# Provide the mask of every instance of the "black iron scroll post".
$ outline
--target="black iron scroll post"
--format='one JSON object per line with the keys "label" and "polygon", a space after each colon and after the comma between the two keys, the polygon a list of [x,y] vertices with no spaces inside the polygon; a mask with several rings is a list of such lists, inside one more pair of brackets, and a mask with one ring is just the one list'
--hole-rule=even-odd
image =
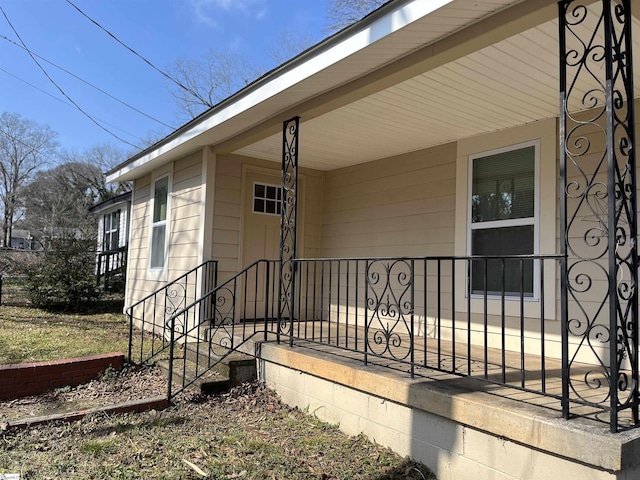
{"label": "black iron scroll post", "polygon": [[[638,424],[638,300],[637,293],[638,269],[635,142],[630,0],[601,0],[595,3],[582,0],[559,1],[561,110],[560,114],[561,210],[562,289],[563,416],[569,419],[571,402],[598,408],[609,413],[610,431],[615,432],[626,426]],[[623,419],[621,415],[626,411],[629,415]],[[593,365],[585,371],[585,364]]]}
{"label": "black iron scroll post", "polygon": [[298,178],[298,150],[299,128],[299,117],[295,117],[284,122],[283,127],[282,185],[281,214],[280,263],[280,269],[278,293],[278,318],[277,339],[279,343],[281,334],[289,334],[289,344],[293,346],[293,324],[295,308],[295,276],[296,270],[294,262],[296,255],[297,239],[297,214]]}

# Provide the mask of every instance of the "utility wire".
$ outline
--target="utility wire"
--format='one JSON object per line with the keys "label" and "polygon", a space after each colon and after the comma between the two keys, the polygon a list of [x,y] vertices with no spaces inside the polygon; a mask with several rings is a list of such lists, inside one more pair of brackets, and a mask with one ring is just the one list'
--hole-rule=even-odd
{"label": "utility wire", "polygon": [[28,48],[10,21],[3,8],[0,5],[0,10],[11,28],[31,58],[54,86],[82,113],[100,128],[117,139],[137,149],[141,148],[120,137],[105,127],[86,112],[70,97],[63,90],[51,77],[38,61],[32,52]]}
{"label": "utility wire", "polygon": [[146,63],[152,68],[172,82],[190,94],[198,98],[201,96],[192,89],[186,86],[178,80],[177,80],[167,73],[156,66],[149,60],[130,47],[118,38],[98,22],[90,17],[70,0],[65,0],[82,15],[99,28],[109,35],[113,39]]}
{"label": "utility wire", "polygon": [[[0,71],[5,73],[10,76],[20,81],[44,94],[65,105],[71,108],[76,108],[71,103],[67,102],[60,98],[38,87],[18,76],[0,67]],[[95,117],[96,119],[109,126],[123,133],[133,137],[140,141],[144,143],[145,140],[130,133],[98,117]]]}
{"label": "utility wire", "polygon": [[[71,76],[86,84],[125,106],[138,113],[170,129],[175,130],[176,128],[136,108],[124,101],[116,97],[97,86],[82,78],[70,71],[39,55],[34,52],[32,52],[34,56],[61,70]],[[3,35],[0,35],[1,38],[11,43],[20,48],[25,49],[25,47]]]}

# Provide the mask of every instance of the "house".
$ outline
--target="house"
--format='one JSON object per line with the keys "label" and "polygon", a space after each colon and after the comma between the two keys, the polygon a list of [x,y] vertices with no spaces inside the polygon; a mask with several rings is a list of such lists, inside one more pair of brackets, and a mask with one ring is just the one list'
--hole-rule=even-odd
{"label": "house", "polygon": [[637,201],[635,153],[636,57],[639,2],[599,0],[396,0],[292,59],[109,172],[108,181],[134,181],[126,293],[127,313],[141,331],[164,335],[160,346],[173,352],[176,342],[219,354],[221,347],[250,351],[258,357],[260,377],[288,402],[314,412],[352,434],[363,432],[376,441],[426,463],[442,479],[469,478],[521,479],[562,478],[627,479],[640,477],[638,397]]}
{"label": "house", "polygon": [[10,247],[17,249],[24,249],[31,250],[40,248],[40,245],[38,241],[34,239],[34,237],[31,232],[27,230],[17,229],[13,229],[11,233],[11,243]]}
{"label": "house", "polygon": [[99,283],[122,273],[126,266],[127,253],[126,249],[129,238],[129,223],[131,207],[131,192],[126,192],[92,206],[89,211],[98,216],[97,257],[97,279]]}

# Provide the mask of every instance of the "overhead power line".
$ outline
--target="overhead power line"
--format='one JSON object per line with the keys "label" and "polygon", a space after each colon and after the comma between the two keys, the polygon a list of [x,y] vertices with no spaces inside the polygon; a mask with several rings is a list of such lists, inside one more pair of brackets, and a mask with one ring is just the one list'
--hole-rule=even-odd
{"label": "overhead power line", "polygon": [[[67,106],[71,108],[75,108],[74,105],[38,87],[18,76],[0,67],[0,71],[37,90],[42,93]],[[105,124],[123,133],[135,138],[141,142],[145,143],[145,140],[130,133],[98,117],[93,117]]]}
{"label": "overhead power line", "polygon": [[138,145],[133,144],[117,135],[105,127],[79,106],[52,78],[37,60],[32,52],[26,45],[9,19],[3,8],[0,5],[0,10],[12,30],[31,58],[49,80],[63,95],[66,98],[84,115],[100,128],[120,141],[129,145],[136,149],[140,149]]}
{"label": "overhead power line", "polygon": [[[34,56],[55,67],[82,82],[86,84],[123,105],[136,112],[170,129],[174,129],[177,128],[164,122],[140,110],[126,102],[118,98],[79,76],[42,56],[32,52]],[[1,38],[20,48],[25,49],[25,47],[3,35],[0,35]]]}
{"label": "overhead power line", "polygon": [[186,86],[178,80],[159,68],[131,47],[130,47],[122,41],[98,22],[89,16],[70,0],[65,0],[82,15],[95,25],[102,30],[118,43],[142,60],[152,68],[169,80],[187,92],[197,97],[200,96],[194,90]]}

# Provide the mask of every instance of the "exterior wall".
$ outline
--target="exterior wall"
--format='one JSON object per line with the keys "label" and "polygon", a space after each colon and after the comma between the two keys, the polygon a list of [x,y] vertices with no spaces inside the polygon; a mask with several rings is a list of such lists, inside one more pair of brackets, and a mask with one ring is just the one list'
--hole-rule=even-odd
{"label": "exterior wall", "polygon": [[442,146],[332,171],[325,173],[324,204],[321,257],[406,256],[451,255],[454,250],[455,166],[456,144],[448,144]]}
{"label": "exterior wall", "polygon": [[167,276],[169,280],[177,277],[198,265],[199,251],[199,240],[200,218],[205,214],[201,201],[202,173],[202,153],[199,152],[174,163],[173,178],[170,192],[169,243]]}
{"label": "exterior wall", "polygon": [[[201,257],[200,234],[200,220],[204,213],[202,198],[202,163],[203,153],[199,151],[142,177],[134,181],[131,216],[128,266],[125,308],[177,277],[197,266]],[[168,236],[166,264],[163,269],[149,269],[150,237],[150,226],[152,210],[152,191],[155,178],[169,174],[169,191],[167,221]],[[196,298],[197,293],[194,286],[189,286],[188,298]]]}
{"label": "exterior wall", "polygon": [[[220,155],[216,157],[213,227],[211,258],[219,261],[219,278],[221,282],[234,275],[244,267],[242,259],[242,240],[241,233],[244,190],[242,173],[248,169],[280,176],[280,164],[236,155]],[[320,251],[323,173],[314,170],[301,168],[299,172],[300,180],[304,185],[304,198],[299,206],[301,222],[298,235],[302,247],[299,251],[299,256],[309,257],[318,255]]]}
{"label": "exterior wall", "polygon": [[[447,144],[441,146],[332,171],[326,172],[325,178],[321,257],[328,258],[361,257],[406,257],[449,256],[454,253],[455,237],[456,161],[456,144]],[[324,275],[324,284],[332,287],[323,289],[304,286],[304,290],[322,298],[309,298],[309,294],[302,300],[303,308],[308,306],[306,315],[363,326],[371,314],[366,303],[365,277],[366,261],[354,262],[326,262],[308,275],[306,270],[301,273],[305,277],[319,278]],[[427,273],[428,284],[426,288],[424,268],[416,263],[414,299],[415,319],[422,334],[428,326],[426,303],[436,308],[437,302],[434,293],[437,283],[435,263]],[[409,271],[410,264],[399,262],[387,276],[384,271],[377,271],[383,281],[377,285],[383,290],[385,281],[389,280],[391,288],[405,300],[408,293],[397,277]],[[386,327],[385,322],[394,323],[394,319],[381,316],[375,327]],[[401,323],[395,333],[402,333],[407,327]],[[443,273],[449,268],[445,263]],[[317,309],[312,314],[308,308]]]}
{"label": "exterior wall", "polygon": [[148,284],[146,279],[149,259],[149,220],[151,213],[151,186],[152,174],[136,179],[133,185],[130,227],[130,236],[128,254],[125,308],[152,291],[153,285]]}

